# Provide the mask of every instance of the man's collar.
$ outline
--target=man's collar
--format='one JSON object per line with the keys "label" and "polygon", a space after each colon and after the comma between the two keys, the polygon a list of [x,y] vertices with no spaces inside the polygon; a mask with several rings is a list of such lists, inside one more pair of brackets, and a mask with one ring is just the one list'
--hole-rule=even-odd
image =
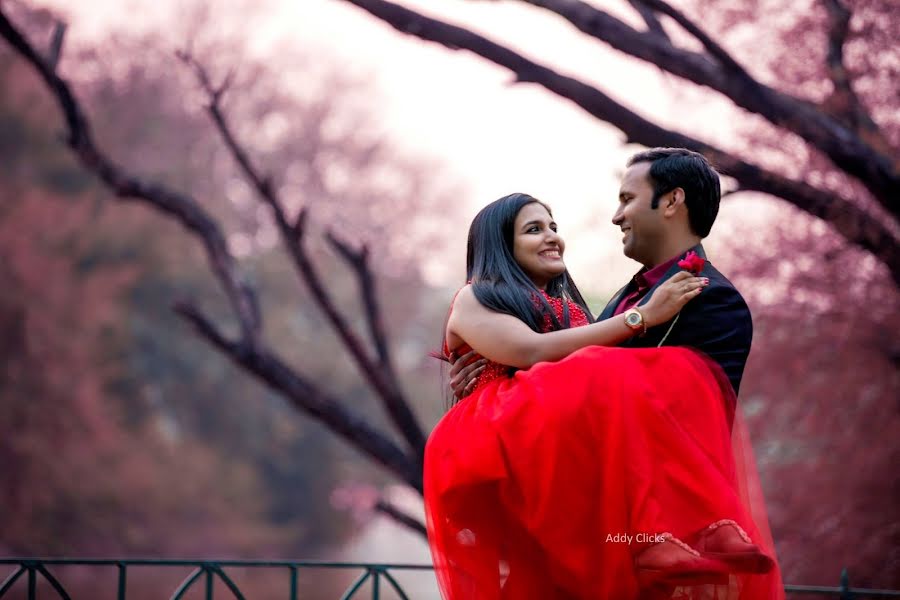
{"label": "man's collar", "polygon": [[701,243],[672,257],[666,261],[651,268],[644,267],[635,274],[633,278],[634,283],[641,289],[655,286],[677,262],[683,258],[688,252],[693,251],[704,260],[706,256]]}
{"label": "man's collar", "polygon": [[699,244],[678,255],[668,262],[669,267],[662,275],[659,279],[652,283],[650,290],[644,296],[639,305],[645,304],[650,298],[653,292],[659,285],[678,272],[681,268],[676,263],[689,252],[693,251],[699,256],[705,259],[706,255],[702,245]]}
{"label": "man's collar", "polygon": [[665,274],[683,255],[678,255],[656,266],[649,270],[645,267],[634,276],[634,280],[639,289],[643,289],[653,287]]}

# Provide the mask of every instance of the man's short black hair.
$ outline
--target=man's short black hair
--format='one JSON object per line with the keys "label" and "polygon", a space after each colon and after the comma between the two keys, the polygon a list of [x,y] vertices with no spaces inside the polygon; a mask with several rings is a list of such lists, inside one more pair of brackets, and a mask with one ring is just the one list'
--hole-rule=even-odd
{"label": "man's short black hair", "polygon": [[721,196],[720,185],[718,174],[703,155],[683,148],[655,148],[632,155],[627,164],[629,167],[637,163],[650,162],[649,178],[654,191],[651,207],[656,210],[661,196],[679,187],[684,190],[690,225],[693,232],[702,238],[708,235],[717,215]]}

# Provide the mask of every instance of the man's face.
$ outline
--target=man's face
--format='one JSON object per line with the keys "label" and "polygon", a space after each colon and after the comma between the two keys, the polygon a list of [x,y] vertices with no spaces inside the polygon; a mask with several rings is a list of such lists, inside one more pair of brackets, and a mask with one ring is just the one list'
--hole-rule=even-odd
{"label": "man's face", "polygon": [[618,208],[611,222],[623,230],[623,251],[625,255],[647,266],[651,266],[665,233],[665,224],[660,206],[654,210],[651,206],[653,190],[649,177],[650,162],[639,162],[628,168],[624,174],[620,188]]}

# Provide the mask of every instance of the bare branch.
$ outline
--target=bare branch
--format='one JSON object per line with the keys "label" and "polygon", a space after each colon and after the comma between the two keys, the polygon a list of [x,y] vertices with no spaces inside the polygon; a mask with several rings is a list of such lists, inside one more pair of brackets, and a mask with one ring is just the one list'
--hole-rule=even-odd
{"label": "bare branch", "polygon": [[41,57],[29,42],[12,24],[0,8],[0,33],[21,56],[35,68],[59,104],[67,125],[67,143],[85,168],[95,174],[121,199],[139,200],[159,211],[179,220],[185,228],[197,235],[203,242],[211,269],[223,287],[241,327],[243,343],[255,344],[261,326],[260,313],[256,298],[251,288],[238,273],[235,262],[228,249],[224,235],[216,222],[193,198],[156,182],[141,179],[115,164],[94,142],[89,122],[67,82],[56,74],[53,64]]}
{"label": "bare branch", "polygon": [[642,0],[628,0],[631,5],[641,16],[648,28],[648,31],[670,42],[671,41],[662,24],[657,17],[655,12]]}
{"label": "bare branch", "polygon": [[834,86],[832,108],[836,113],[852,120],[853,111],[853,105],[858,102],[852,89],[849,77],[843,61],[843,49],[849,30],[851,12],[837,0],[821,0],[827,10],[830,24],[828,35],[828,44],[826,61],[828,74]]}
{"label": "bare branch", "polygon": [[838,117],[843,119],[874,147],[878,148],[888,154],[891,150],[888,142],[853,89],[850,76],[844,62],[844,48],[850,29],[851,11],[838,0],[822,0],[829,17],[828,45],[826,59],[826,70],[834,86],[832,93],[824,103],[824,108]]}
{"label": "bare branch", "polygon": [[258,190],[266,190],[261,196],[263,200],[270,205],[277,214],[284,218],[284,210],[271,192],[271,185],[268,177],[262,176],[254,166],[245,150],[237,141],[232,132],[221,109],[221,99],[230,86],[234,76],[234,71],[230,71],[221,84],[217,86],[213,84],[210,76],[204,67],[193,56],[188,50],[178,50],[175,55],[193,71],[198,82],[207,95],[209,102],[207,106],[207,110],[228,149],[251,184]]}
{"label": "bare branch", "polygon": [[332,248],[354,269],[363,299],[368,327],[380,361],[381,367],[387,369],[393,378],[393,365],[386,334],[377,299],[375,280],[368,265],[368,247],[362,246],[358,251],[336,237],[333,233],[329,232],[327,238]]}
{"label": "bare branch", "polygon": [[869,252],[887,266],[895,283],[900,284],[900,245],[894,233],[878,218],[839,196],[818,189],[805,183],[790,180],[738,159],[726,153],[719,154],[695,148],[709,157],[722,173],[738,180],[739,191],[754,191],[774,195],[783,199],[810,215],[826,222],[848,241]]}
{"label": "bare branch", "polygon": [[[642,0],[658,10],[666,10],[684,27],[699,37],[715,60],[708,55],[675,47],[665,39],[648,32],[641,32],[596,7],[581,0],[519,0],[526,3],[546,9],[565,18],[581,31],[607,43],[615,49],[645,61],[679,77],[722,93],[737,106],[762,116],[774,124],[797,134],[828,156],[838,167],[859,180],[883,206],[897,216],[900,193],[900,162],[893,159],[890,150],[869,142],[869,136],[861,136],[841,120],[809,103],[760,83],[751,76],[685,16],[660,0]],[[372,12],[395,13],[395,18],[402,7],[384,0],[345,0]]]}
{"label": "bare branch", "polygon": [[55,71],[58,65],[61,55],[65,35],[67,27],[66,23],[58,22],[54,28],[47,57],[47,62],[50,69]]}
{"label": "bare branch", "polygon": [[723,48],[702,29],[681,12],[662,0],[638,0],[655,10],[670,17],[702,44],[709,54],[727,69],[737,76],[756,83],[743,67]]}
{"label": "bare branch", "polygon": [[386,515],[415,532],[427,537],[426,527],[421,521],[403,511],[382,498],[377,501],[374,507],[375,510]]}
{"label": "bare branch", "polygon": [[411,457],[362,419],[342,407],[339,401],[324,392],[310,380],[297,373],[261,343],[250,345],[230,340],[218,330],[212,322],[193,305],[183,302],[175,306],[175,311],[194,326],[197,332],[236,364],[285,397],[298,409],[327,426],[351,445],[380,464],[421,493],[422,489],[422,474],[420,462],[417,457]]}
{"label": "bare branch", "polygon": [[[282,203],[269,177],[262,176],[241,144],[237,141],[221,109],[220,100],[230,81],[229,76],[221,86],[214,86],[206,70],[186,50],[177,54],[183,62],[192,68],[209,99],[208,112],[235,160],[260,197],[271,209],[282,239],[298,271],[319,307],[324,313],[371,386],[376,391],[392,420],[418,457],[423,456],[426,437],[402,393],[400,385],[389,363],[383,327],[373,328],[373,341],[378,349],[381,365],[372,360],[363,342],[353,331],[331,297],[303,246],[306,211],[302,209],[293,225],[289,222]],[[354,269],[361,284],[368,316],[372,310],[376,312],[370,323],[380,323],[377,305],[374,300],[374,285],[366,260],[355,257],[346,246],[342,253]]]}
{"label": "bare branch", "polygon": [[282,360],[266,349],[258,335],[261,322],[258,304],[251,287],[238,278],[233,258],[229,253],[219,226],[191,197],[169,189],[157,183],[140,180],[112,163],[93,143],[88,122],[67,83],[56,75],[0,10],[0,32],[25,59],[36,69],[55,96],[65,117],[69,131],[68,143],[86,168],[99,176],[102,182],[122,198],[138,199],[166,214],[180,220],[191,233],[201,238],[205,245],[212,270],[225,288],[242,325],[242,336],[237,340],[228,339],[199,309],[186,302],[175,306],[175,311],[192,324],[200,335],[236,363],[288,399],[294,406],[325,424],[331,430],[416,489],[422,492],[421,455],[409,455],[359,417],[343,408],[336,399],[329,396],[306,378],[290,369]]}
{"label": "bare branch", "polygon": [[[316,301],[340,336],[345,345],[354,357],[372,387],[376,390],[393,422],[418,456],[423,457],[426,437],[403,395],[399,383],[391,370],[373,362],[369,357],[361,342],[351,329],[337,309],[322,281],[321,276],[315,268],[303,248],[304,228],[306,221],[306,211],[302,210],[292,229],[296,234],[295,243],[290,246],[295,256],[295,261]],[[366,300],[367,308],[378,309],[374,303],[374,288],[369,284],[367,293],[365,281],[371,281],[372,277],[364,263],[359,262],[354,266],[366,293],[372,296]],[[337,240],[329,233],[329,239],[333,245]],[[360,274],[359,268],[366,268],[366,274]],[[380,316],[375,316],[376,322],[380,322]]]}
{"label": "bare branch", "polygon": [[873,253],[888,265],[895,280],[900,284],[900,246],[891,231],[881,222],[851,202],[837,195],[765,170],[712,145],[684,134],[663,128],[643,118],[612,99],[599,90],[573,78],[558,73],[466,29],[431,18],[383,0],[345,0],[363,8],[401,31],[429,41],[437,42],[449,48],[468,50],[512,71],[518,81],[537,83],[560,96],[570,100],[590,114],[617,127],[626,135],[628,142],[651,146],[659,145],[688,148],[703,153],[726,174],[735,178],[742,189],[763,192],[778,196],[813,216],[827,219],[848,240]]}

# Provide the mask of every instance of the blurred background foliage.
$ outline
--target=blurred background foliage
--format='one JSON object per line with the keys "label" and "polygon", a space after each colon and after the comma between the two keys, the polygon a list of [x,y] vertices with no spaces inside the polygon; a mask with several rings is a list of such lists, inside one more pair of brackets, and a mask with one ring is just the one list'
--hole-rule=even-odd
{"label": "blurred background foliage", "polygon": [[[0,288],[0,366],[0,496],[0,553],[8,555],[322,557],[334,556],[359,525],[352,512],[331,505],[335,489],[385,485],[390,479],[207,346],[170,309],[179,298],[196,299],[227,323],[230,315],[198,245],[176,225],[140,206],[118,203],[76,163],[59,139],[59,113],[35,76],[4,47],[0,48],[0,173]],[[422,420],[435,422],[441,411],[437,363],[426,355],[439,344],[445,296],[422,285],[415,262],[422,247],[440,251],[441,231],[415,225],[439,205],[443,216],[452,216],[451,188],[434,183],[435,166],[405,156],[365,127],[374,118],[350,104],[364,84],[332,78],[309,82],[320,88],[310,101],[282,93],[271,68],[245,60],[228,109],[248,146],[279,179],[288,198],[312,207],[312,255],[355,325],[364,323],[353,276],[320,240],[327,225],[347,239],[369,241],[377,268],[383,305],[402,378]],[[119,163],[190,192],[224,223],[231,244],[261,294],[267,338],[288,359],[385,431],[391,428],[280,249],[265,212],[258,207],[208,121],[190,77],[158,39],[115,39],[102,57],[89,51],[70,57],[76,89],[95,122],[99,139]],[[33,33],[49,23],[50,13],[24,12]],[[120,56],[118,68],[103,62]]]}

